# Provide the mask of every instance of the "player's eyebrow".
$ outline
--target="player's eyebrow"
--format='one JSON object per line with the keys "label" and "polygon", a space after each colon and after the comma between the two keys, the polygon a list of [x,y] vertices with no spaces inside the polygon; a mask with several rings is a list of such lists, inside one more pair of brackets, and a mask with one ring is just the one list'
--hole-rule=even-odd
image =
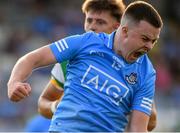
{"label": "player's eyebrow", "polygon": [[146,38],[147,40],[152,41],[153,44],[156,43],[159,38],[159,37],[152,39],[151,38],[149,35],[142,34],[142,36]]}

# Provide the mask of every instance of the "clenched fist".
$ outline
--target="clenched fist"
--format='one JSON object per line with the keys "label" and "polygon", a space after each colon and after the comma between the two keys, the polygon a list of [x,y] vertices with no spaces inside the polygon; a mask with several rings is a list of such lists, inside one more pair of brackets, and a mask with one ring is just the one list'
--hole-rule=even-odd
{"label": "clenched fist", "polygon": [[30,85],[28,83],[16,82],[12,82],[14,83],[9,83],[8,86],[8,96],[11,101],[17,102],[25,98],[30,95],[31,89]]}

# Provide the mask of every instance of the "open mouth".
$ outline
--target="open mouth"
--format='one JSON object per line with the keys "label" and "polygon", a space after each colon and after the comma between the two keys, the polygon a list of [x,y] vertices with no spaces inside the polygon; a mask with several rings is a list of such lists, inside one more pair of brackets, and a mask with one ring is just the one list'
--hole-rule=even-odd
{"label": "open mouth", "polygon": [[147,52],[141,51],[136,52],[134,53],[134,57],[136,57],[137,58],[146,53]]}
{"label": "open mouth", "polygon": [[133,60],[135,60],[146,53],[148,52],[145,51],[139,51],[135,52],[132,54]]}
{"label": "open mouth", "polygon": [[129,57],[130,62],[133,62],[138,59],[138,58],[148,52],[146,51],[141,50],[143,51],[138,51],[131,53],[131,55]]}

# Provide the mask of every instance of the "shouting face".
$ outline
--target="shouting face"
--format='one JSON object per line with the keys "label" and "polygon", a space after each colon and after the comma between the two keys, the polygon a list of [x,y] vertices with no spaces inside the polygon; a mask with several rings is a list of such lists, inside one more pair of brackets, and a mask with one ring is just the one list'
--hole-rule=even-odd
{"label": "shouting face", "polygon": [[159,37],[160,32],[161,28],[157,28],[153,26],[147,22],[143,20],[138,23],[139,24],[135,24],[127,25],[120,27],[121,33],[121,44],[117,44],[119,45],[115,51],[121,55],[122,55],[125,60],[130,63],[134,62],[135,61],[142,55],[148,52],[153,48]]}

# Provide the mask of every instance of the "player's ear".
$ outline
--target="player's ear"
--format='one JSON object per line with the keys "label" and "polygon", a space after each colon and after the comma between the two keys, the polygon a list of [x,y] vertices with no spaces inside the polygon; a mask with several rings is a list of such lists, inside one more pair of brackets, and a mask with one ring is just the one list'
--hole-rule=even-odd
{"label": "player's ear", "polygon": [[122,33],[126,38],[128,35],[128,27],[127,26],[123,26],[122,29]]}
{"label": "player's ear", "polygon": [[119,21],[118,23],[114,24],[113,27],[114,29],[118,29],[118,28],[120,25]]}

